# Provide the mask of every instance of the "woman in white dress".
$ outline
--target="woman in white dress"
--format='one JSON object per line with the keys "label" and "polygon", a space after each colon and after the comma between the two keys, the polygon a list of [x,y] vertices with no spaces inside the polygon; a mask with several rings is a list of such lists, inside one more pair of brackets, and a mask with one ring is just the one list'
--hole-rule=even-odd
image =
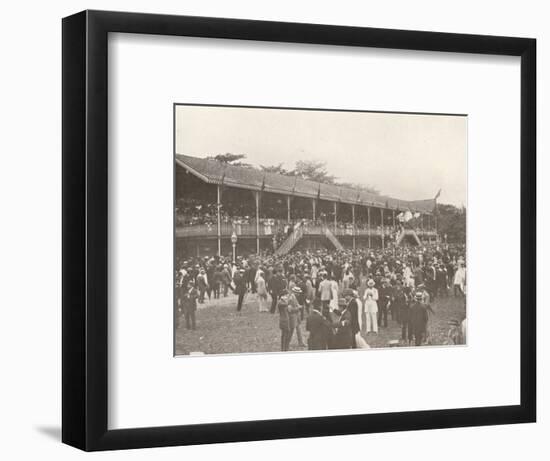
{"label": "woman in white dress", "polygon": [[255,282],[256,286],[256,290],[258,298],[259,308],[259,312],[269,312],[269,306],[267,293],[266,284],[264,277],[264,272],[258,270]]}
{"label": "woman in white dress", "polygon": [[413,288],[414,290],[415,286],[414,279],[412,270],[410,266],[410,264],[406,264],[403,273],[404,286],[406,287]]}
{"label": "woman in white dress", "polygon": [[366,317],[366,332],[367,334],[371,331],[377,334],[378,330],[377,316],[378,310],[377,302],[378,300],[378,290],[374,287],[375,283],[373,279],[369,279],[367,283],[367,289],[365,290],[363,298],[364,302],[364,309]]}
{"label": "woman in white dress", "polygon": [[329,308],[331,312],[335,310],[338,310],[339,306],[339,292],[338,294],[339,289],[338,282],[333,278],[335,277],[331,276],[330,284],[331,292],[331,299],[329,304]]}
{"label": "woman in white dress", "polygon": [[460,295],[464,295],[465,293],[466,273],[466,269],[464,268],[463,261],[459,259],[457,268],[454,275],[454,296]]}

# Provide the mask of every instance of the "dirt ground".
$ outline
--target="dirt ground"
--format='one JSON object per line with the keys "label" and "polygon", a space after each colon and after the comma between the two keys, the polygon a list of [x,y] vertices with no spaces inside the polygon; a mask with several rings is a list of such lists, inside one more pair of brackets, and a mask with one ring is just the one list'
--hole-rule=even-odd
{"label": "dirt ground", "polygon": [[[186,330],[183,317],[175,333],[176,355],[186,355],[193,352],[201,352],[207,354],[271,352],[280,351],[279,314],[259,313],[256,294],[247,293],[241,314],[236,313],[237,296],[233,295],[217,300],[206,300],[204,304],[200,305],[196,313],[197,330]],[[429,328],[431,337],[431,345],[448,345],[447,334],[450,328],[448,321],[455,319],[460,321],[465,317],[464,298],[454,297],[449,291],[449,297],[436,299],[430,303],[435,314],[430,316]],[[363,337],[371,348],[389,347],[389,341],[401,339],[401,328],[388,314],[388,328],[379,328],[378,334],[361,332]],[[302,347],[298,347],[297,335],[293,335],[290,347],[291,351],[306,350]],[[300,326],[306,343],[308,334],[305,330],[305,320]]]}

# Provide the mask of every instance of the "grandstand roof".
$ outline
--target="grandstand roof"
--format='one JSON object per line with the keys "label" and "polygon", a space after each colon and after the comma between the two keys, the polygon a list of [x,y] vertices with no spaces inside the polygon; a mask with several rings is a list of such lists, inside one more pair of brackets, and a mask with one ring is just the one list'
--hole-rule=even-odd
{"label": "grandstand roof", "polygon": [[176,163],[205,182],[211,184],[216,184],[239,188],[310,198],[318,198],[323,200],[340,202],[349,204],[366,205],[389,209],[402,210],[409,209],[414,212],[432,213],[435,205],[435,199],[415,200],[410,201],[397,199],[386,196],[370,193],[361,189],[316,182],[307,180],[297,177],[265,172],[251,168],[227,164],[215,160],[176,154]]}

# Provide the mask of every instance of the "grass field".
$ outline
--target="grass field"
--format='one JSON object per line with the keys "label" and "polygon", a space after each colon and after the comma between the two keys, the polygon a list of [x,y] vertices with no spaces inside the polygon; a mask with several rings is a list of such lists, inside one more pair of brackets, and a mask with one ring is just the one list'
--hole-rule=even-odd
{"label": "grass field", "polygon": [[[176,355],[185,355],[191,352],[201,352],[207,354],[273,352],[280,351],[279,314],[259,313],[256,295],[248,293],[240,316],[236,311],[237,297],[233,295],[217,300],[205,301],[204,305],[199,305],[196,315],[197,330],[187,330],[183,318],[176,332]],[[435,314],[430,316],[431,345],[442,345],[447,344],[448,321],[453,319],[462,320],[464,316],[464,299],[451,296],[445,298],[439,298],[431,303]],[[388,316],[388,328],[379,328],[378,334],[362,334],[371,348],[388,347],[388,341],[401,338],[401,327]],[[291,351],[305,350],[299,347],[295,334],[291,342]],[[305,330],[305,321],[301,326],[305,342],[308,334]]]}

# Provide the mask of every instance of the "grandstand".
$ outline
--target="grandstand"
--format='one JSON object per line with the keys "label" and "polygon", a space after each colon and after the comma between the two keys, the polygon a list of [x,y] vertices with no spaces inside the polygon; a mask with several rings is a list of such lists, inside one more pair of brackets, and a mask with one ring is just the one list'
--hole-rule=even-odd
{"label": "grandstand", "polygon": [[[334,248],[338,249],[359,247],[384,248],[393,245],[417,245],[438,240],[437,228],[436,199],[406,201],[353,188],[305,180],[299,177],[264,172],[253,168],[232,165],[214,160],[176,154],[176,199],[175,222],[176,250],[178,254],[195,256],[226,255],[232,252],[231,236],[237,237],[236,251],[239,255],[272,251],[280,255],[296,249]],[[404,223],[398,219],[405,213],[415,217]]]}

